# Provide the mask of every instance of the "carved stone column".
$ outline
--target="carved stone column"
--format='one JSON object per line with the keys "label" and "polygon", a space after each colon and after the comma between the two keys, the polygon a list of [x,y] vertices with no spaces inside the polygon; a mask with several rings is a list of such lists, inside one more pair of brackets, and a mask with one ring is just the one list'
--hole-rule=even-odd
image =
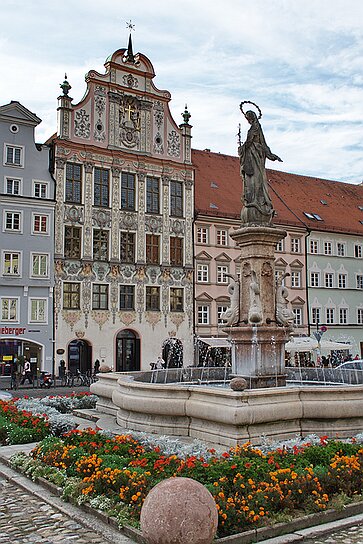
{"label": "carved stone column", "polygon": [[137,244],[137,256],[136,258],[138,263],[145,263],[145,189],[146,177],[144,173],[138,173],[138,221]]}
{"label": "carved stone column", "polygon": [[60,158],[56,158],[56,195],[55,218],[55,258],[62,258],[64,254],[64,180],[64,171],[66,163],[66,160]]}
{"label": "carved stone column", "polygon": [[232,338],[232,374],[245,377],[250,388],[280,386],[286,383],[284,356],[284,347],[290,332],[287,327],[279,326],[276,321],[275,278],[274,255],[276,244],[286,236],[286,232],[279,228],[268,226],[248,226],[235,231],[230,235],[241,249],[240,308],[238,325],[223,329]]}
{"label": "carved stone column", "polygon": [[84,190],[84,222],[83,245],[83,258],[86,260],[92,260],[92,208],[93,204],[92,199],[93,175],[93,163],[88,162],[84,164],[85,175]]}
{"label": "carved stone column", "polygon": [[193,239],[192,235],[193,229],[194,203],[194,184],[192,179],[186,180],[184,185],[185,189],[185,267],[193,267]]}
{"label": "carved stone column", "polygon": [[140,150],[150,154],[151,151],[152,136],[151,131],[151,118],[152,102],[144,100],[140,101],[141,116],[140,131]]}
{"label": "carved stone column", "polygon": [[119,260],[119,233],[120,199],[120,169],[116,167],[112,167],[111,171],[112,173],[112,193],[111,200],[112,198],[111,219],[111,261],[115,262]]}
{"label": "carved stone column", "polygon": [[170,183],[170,177],[165,175],[162,178],[162,241],[162,265],[166,265],[170,264],[170,214],[169,205]]}

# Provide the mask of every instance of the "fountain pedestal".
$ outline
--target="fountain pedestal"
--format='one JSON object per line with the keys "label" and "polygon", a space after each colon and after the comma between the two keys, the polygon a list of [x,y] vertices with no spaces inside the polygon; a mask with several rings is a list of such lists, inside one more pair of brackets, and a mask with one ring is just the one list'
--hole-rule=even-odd
{"label": "fountain pedestal", "polygon": [[235,231],[231,235],[241,250],[241,272],[239,280],[239,302],[238,323],[224,329],[231,339],[232,343],[232,375],[244,377],[251,388],[286,386],[285,365],[285,346],[291,331],[291,327],[283,325],[276,320],[277,308],[277,288],[275,278],[274,254],[277,243],[287,235],[285,230],[269,225],[247,225]]}

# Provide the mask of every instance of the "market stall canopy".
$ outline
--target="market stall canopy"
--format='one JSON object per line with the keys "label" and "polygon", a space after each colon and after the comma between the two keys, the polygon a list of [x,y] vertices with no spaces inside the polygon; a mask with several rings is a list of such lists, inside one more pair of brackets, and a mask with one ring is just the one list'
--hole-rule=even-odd
{"label": "market stall canopy", "polygon": [[214,348],[228,348],[232,347],[230,341],[226,338],[213,338],[215,337],[205,338],[199,337],[199,340]]}
{"label": "market stall canopy", "polygon": [[295,337],[285,344],[285,350],[291,352],[291,351],[300,352],[306,352],[311,351],[318,348],[318,343],[316,339],[309,337]]}
{"label": "market stall canopy", "polygon": [[321,350],[325,350],[329,351],[334,350],[352,350],[352,345],[348,343],[339,342],[328,340],[326,340],[322,339],[320,343]]}
{"label": "market stall canopy", "polygon": [[291,352],[306,352],[315,350],[320,349],[323,351],[344,350],[352,350],[352,345],[348,343],[339,342],[328,340],[322,339],[319,344],[315,338],[307,337],[295,337],[285,344],[285,350]]}

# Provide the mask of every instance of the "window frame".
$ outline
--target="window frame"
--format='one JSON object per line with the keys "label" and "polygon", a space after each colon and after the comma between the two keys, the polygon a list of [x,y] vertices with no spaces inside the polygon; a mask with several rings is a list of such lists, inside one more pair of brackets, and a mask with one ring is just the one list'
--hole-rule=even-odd
{"label": "window frame", "polygon": [[170,215],[173,217],[184,217],[184,198],[183,183],[179,181],[175,180],[170,180]]}
{"label": "window frame", "polygon": [[216,245],[219,246],[224,247],[228,246],[228,238],[229,234],[227,229],[216,229]]}
{"label": "window frame", "polygon": [[[20,196],[22,195],[23,185],[23,179],[22,177],[10,176],[6,175],[5,177],[4,175],[4,194],[9,195],[16,196]],[[18,182],[18,192],[14,192],[13,189],[10,193],[8,190],[8,183],[10,182]]]}
{"label": "window frame", "polygon": [[[9,296],[1,296],[0,299],[0,322],[3,323],[19,323],[20,321],[20,297]],[[14,319],[4,318],[3,316],[3,312],[4,308],[3,305],[4,301],[15,301],[15,317]],[[9,306],[8,315],[11,314],[11,309]]]}
{"label": "window frame", "polygon": [[[341,289],[347,289],[347,283],[348,285],[347,278],[348,277],[346,273],[338,273],[338,288]],[[344,279],[344,281],[340,281],[343,279]]]}
{"label": "window frame", "polygon": [[[65,181],[64,202],[67,204],[82,204],[83,177],[83,165],[80,163],[67,162],[65,170]],[[75,168],[79,168],[79,180],[74,172]],[[73,173],[72,177],[68,177],[68,172],[72,167]]]}
{"label": "window frame", "polygon": [[92,283],[92,310],[109,310],[109,285],[100,283]]}
{"label": "window frame", "polygon": [[160,287],[158,286],[146,286],[145,289],[145,310],[148,311],[155,311],[159,312],[160,310]]}
{"label": "window frame", "polygon": [[136,233],[128,231],[120,231],[120,263],[126,263],[133,264],[135,263],[136,247]]}
{"label": "window frame", "polygon": [[226,265],[217,264],[216,271],[216,277],[217,281],[215,282],[219,285],[228,285],[229,283],[229,279],[227,276],[229,273],[229,267]]}
{"label": "window frame", "polygon": [[[82,227],[77,226],[73,225],[65,225],[64,230],[64,257],[69,259],[80,260],[82,253]],[[73,235],[78,232],[78,237]]]}
{"label": "window frame", "polygon": [[324,255],[329,255],[327,256],[333,255],[333,245],[331,241],[324,241]]}
{"label": "window frame", "polygon": [[[49,271],[50,255],[47,253],[31,252],[30,257],[30,277],[39,279],[49,278]],[[41,261],[42,261],[41,257],[45,257],[45,261],[46,267],[45,274],[35,273],[34,272],[35,258],[39,258],[39,262],[38,269],[40,271],[42,267]]]}
{"label": "window frame", "polygon": [[326,324],[330,324],[330,325],[335,323],[335,308],[325,308],[325,312],[326,320],[325,319]]}
{"label": "window frame", "polygon": [[150,233],[146,233],[146,242],[145,246],[146,258],[146,263],[151,264],[160,265],[160,235]]}
{"label": "window frame", "polygon": [[303,325],[303,312],[301,307],[292,307],[292,311],[294,315],[294,320],[293,325],[297,327]]}
{"label": "window frame", "polygon": [[[3,231],[9,233],[11,233],[22,234],[23,230],[23,215],[22,211],[6,209],[4,209],[3,216]],[[14,220],[15,216],[18,216],[18,220],[19,228],[17,229],[12,228],[7,226],[8,220],[8,215],[12,215],[13,217],[11,222],[14,224]]]}
{"label": "window frame", "polygon": [[171,265],[178,266],[183,266],[184,262],[184,238],[175,236],[170,236],[169,241],[169,256]]}
{"label": "window frame", "polygon": [[[43,199],[48,199],[49,197],[49,182],[40,180],[32,180],[33,184],[32,194],[34,198]],[[38,196],[36,193],[36,186],[39,185],[40,193]],[[45,192],[44,196],[42,196],[42,187],[45,188]]]}
{"label": "window frame", "polygon": [[290,240],[291,253],[297,254],[295,253],[301,253],[301,238],[299,237],[291,237]]}
{"label": "window frame", "polygon": [[[109,231],[106,229],[93,229],[92,234],[92,256],[94,261],[105,262],[109,260]],[[105,244],[105,247],[102,245]]]}
{"label": "window frame", "polygon": [[[28,323],[35,324],[33,323],[46,324],[48,323],[48,299],[45,297],[29,297],[28,314]],[[44,304],[44,320],[37,319],[33,319],[32,316],[32,309],[33,311],[32,304],[34,302],[43,302]],[[39,313],[39,307],[36,312]]]}
{"label": "window frame", "polygon": [[160,214],[160,178],[153,176],[146,176],[146,197],[145,201],[146,213],[151,214]]}
{"label": "window frame", "polygon": [[197,283],[209,283],[209,264],[201,263],[197,263],[197,270],[196,268],[197,276]]}
{"label": "window frame", "polygon": [[[80,310],[81,294],[81,282],[67,282],[63,282],[62,302],[62,306],[64,310]],[[66,296],[69,297],[69,304],[66,306],[65,301]],[[67,287],[73,287],[68,291],[66,293],[65,289]],[[73,301],[73,295],[75,298],[75,304]]]}
{"label": "window frame", "polygon": [[[34,212],[33,211],[31,220],[32,230],[31,234],[33,235],[40,236],[49,236],[50,232],[50,215],[45,213],[44,214],[42,213]],[[39,224],[41,228],[44,218],[45,220],[45,230],[40,229],[36,231],[35,225],[36,227],[36,217],[40,217]]]}
{"label": "window frame", "polygon": [[170,287],[169,294],[169,304],[170,312],[184,312],[184,289],[180,287]]}
{"label": "window frame", "polygon": [[[109,208],[110,200],[110,170],[106,168],[95,166],[93,170],[93,205],[96,207],[105,208]],[[96,187],[98,187],[99,193],[96,200]],[[96,180],[96,172],[100,173],[99,174],[99,180]],[[107,180],[102,179],[104,174],[107,174]],[[104,188],[106,188],[106,195],[104,195]]]}
{"label": "window frame", "polygon": [[356,288],[359,289],[363,289],[363,274],[357,274],[356,277]]}
{"label": "window frame", "polygon": [[[22,275],[22,252],[20,251],[9,250],[3,249],[2,252],[2,260],[3,264],[2,269],[2,276],[7,277],[21,277]],[[11,255],[9,262],[10,264],[10,271],[8,272],[5,271],[6,263],[6,256],[7,254]],[[14,256],[18,256],[17,268],[18,266],[18,272],[13,271],[14,267],[13,261]]]}
{"label": "window frame", "polygon": [[291,288],[301,288],[301,271],[299,270],[294,270],[290,272]]}
{"label": "window frame", "polygon": [[[343,307],[339,308],[339,323],[340,325],[344,325],[348,324],[348,308],[346,307]],[[342,318],[343,316],[343,320]]]}
{"label": "window frame", "polygon": [[[122,311],[135,311],[135,285],[125,284],[120,284],[119,289],[119,310]],[[124,301],[125,299],[125,304],[126,305],[122,306],[121,301],[123,296]],[[129,300],[131,301],[129,305],[126,304]],[[130,292],[125,292],[128,291]]]}
{"label": "window frame", "polygon": [[[135,173],[125,172],[121,172],[121,188],[120,209],[128,211],[136,211],[136,197],[137,199],[136,190],[136,177]],[[132,182],[130,187],[130,181]]]}
{"label": "window frame", "polygon": [[334,288],[334,273],[330,272],[325,272],[324,275],[324,287],[329,289]]}
{"label": "window frame", "polygon": [[[207,227],[197,226],[197,244],[209,245],[209,227]],[[204,239],[205,237],[205,241]]]}
{"label": "window frame", "polygon": [[[9,167],[20,168],[24,168],[25,160],[25,146],[14,144],[4,142],[4,146],[3,165]],[[8,151],[10,150],[19,150],[19,162],[15,162],[14,160],[10,161],[8,161]]]}
{"label": "window frame", "polygon": [[[312,271],[310,273],[310,287],[320,287],[320,272]],[[316,280],[318,281],[315,281]]]}
{"label": "window frame", "polygon": [[206,304],[198,304],[197,307],[197,324],[201,326],[206,325],[206,326],[210,325],[210,305]]}
{"label": "window frame", "polygon": [[310,244],[309,248],[310,250],[310,254],[319,254],[319,240],[315,239],[310,239]]}
{"label": "window frame", "polygon": [[321,307],[312,307],[311,310],[312,310],[311,315],[311,323],[315,325],[321,323]]}

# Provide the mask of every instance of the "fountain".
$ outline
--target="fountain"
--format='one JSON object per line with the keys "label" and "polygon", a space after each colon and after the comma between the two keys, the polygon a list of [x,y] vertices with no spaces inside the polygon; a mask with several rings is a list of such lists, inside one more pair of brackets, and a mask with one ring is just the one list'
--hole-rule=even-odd
{"label": "fountain", "polygon": [[[226,323],[224,330],[229,336],[232,346],[232,371],[229,377],[240,377],[246,380],[248,389],[240,390],[200,386],[205,374],[204,367],[173,368],[156,372],[112,373],[100,374],[97,382],[91,385],[91,391],[99,396],[97,411],[114,414],[119,425],[129,430],[191,437],[226,446],[232,446],[247,441],[258,443],[263,435],[277,439],[283,439],[313,433],[330,436],[351,436],[361,431],[363,423],[363,385],[317,386],[286,386],[285,357],[285,344],[291,335],[294,316],[288,305],[288,292],[283,283],[285,275],[280,275],[275,282],[274,255],[276,244],[287,235],[285,231],[273,225],[274,210],[269,196],[264,160],[282,160],[267,147],[259,121],[262,112],[254,103],[245,100],[239,107],[250,125],[245,142],[238,147],[243,185],[243,206],[241,214],[241,226],[230,235],[241,249],[241,277],[232,279],[228,288],[231,299],[230,307],[222,317]],[[224,368],[208,368],[208,381],[226,381],[228,371]],[[260,116],[250,110],[245,113],[242,108],[247,104],[257,107]]]}

